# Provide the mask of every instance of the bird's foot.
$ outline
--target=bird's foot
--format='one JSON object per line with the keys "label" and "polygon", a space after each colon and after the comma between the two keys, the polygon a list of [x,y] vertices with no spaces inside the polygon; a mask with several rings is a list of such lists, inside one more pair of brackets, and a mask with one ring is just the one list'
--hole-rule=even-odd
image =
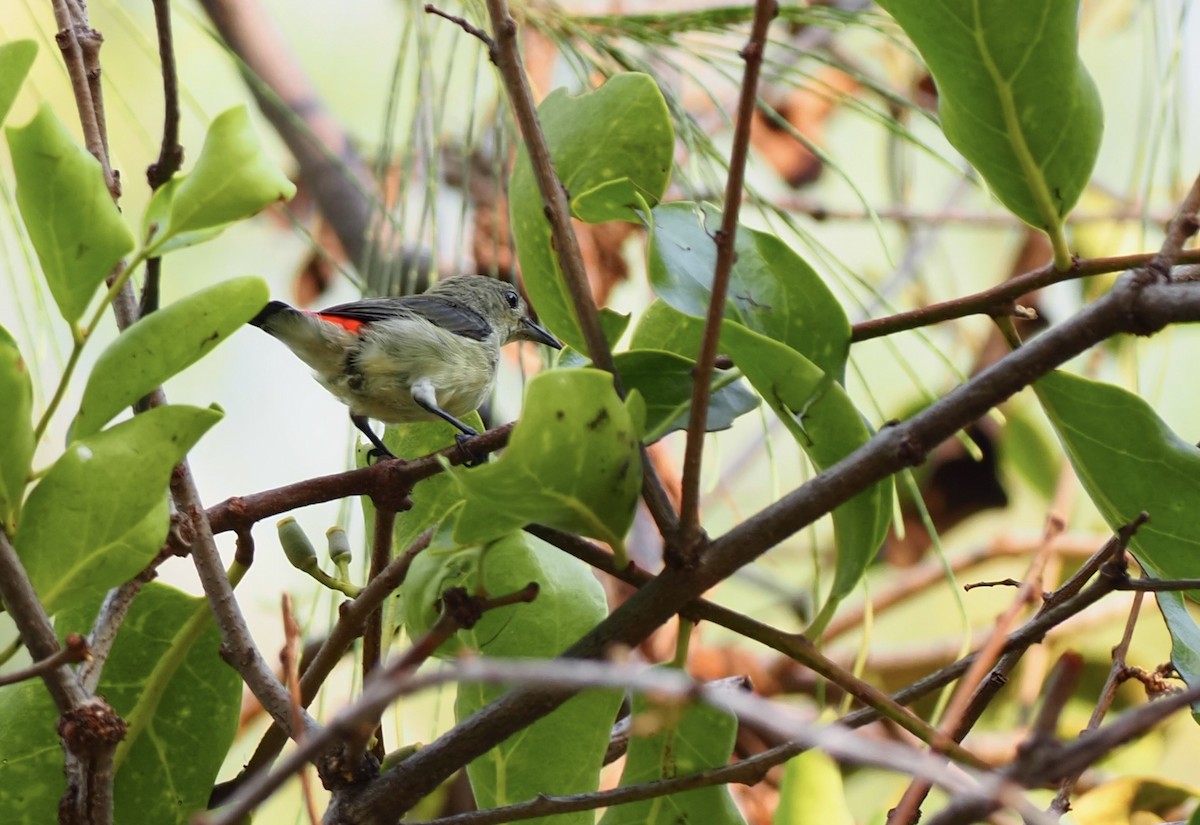
{"label": "bird's foot", "polygon": [[468,446],[469,441],[475,434],[470,435],[464,434],[459,434],[454,437],[463,460],[462,465],[469,468],[480,466],[487,463],[488,459],[488,455],[478,456]]}
{"label": "bird's foot", "polygon": [[375,446],[366,451],[366,462],[368,466],[385,459],[393,459],[397,457],[385,447],[379,446]]}

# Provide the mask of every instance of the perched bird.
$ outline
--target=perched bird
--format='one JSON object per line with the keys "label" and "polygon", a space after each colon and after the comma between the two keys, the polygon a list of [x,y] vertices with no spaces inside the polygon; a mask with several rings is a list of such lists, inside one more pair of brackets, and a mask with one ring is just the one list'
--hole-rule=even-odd
{"label": "perched bird", "polygon": [[441,418],[462,431],[458,441],[478,433],[458,419],[483,404],[495,384],[500,347],[516,340],[530,340],[561,350],[562,344],[529,316],[526,304],[514,286],[491,277],[464,275],[443,279],[423,294],[393,298],[371,298],[316,311],[302,311],[273,300],[250,322],[284,343],[315,372],[316,380],[349,407],[351,420],[373,445],[373,455],[388,457],[392,455],[368,424],[369,417],[387,423],[406,423]]}

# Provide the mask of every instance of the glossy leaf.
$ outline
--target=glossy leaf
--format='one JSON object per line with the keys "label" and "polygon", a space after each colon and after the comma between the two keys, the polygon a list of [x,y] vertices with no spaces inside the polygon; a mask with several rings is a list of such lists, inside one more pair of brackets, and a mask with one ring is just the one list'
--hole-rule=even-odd
{"label": "glossy leaf", "polygon": [[[117,772],[114,789],[114,817],[116,823],[150,822],[187,824],[194,813],[205,810],[213,784],[235,736],[241,707],[242,682],[236,671],[220,658],[221,638],[206,600],[188,595],[163,583],[151,582],[137,595],[118,635],[103,672],[99,690],[122,717],[132,723],[121,749],[128,748]],[[98,606],[97,602],[60,615],[55,624],[60,634],[89,631]]]}
{"label": "glossy leaf", "polygon": [[[650,76],[632,72],[616,75],[597,89],[574,97],[559,89],[548,95],[539,108],[539,117],[550,149],[555,169],[569,196],[575,216],[589,222],[616,220],[641,222],[636,212],[655,205],[665,192],[673,161],[674,131],[662,93]],[[525,286],[541,320],[567,344],[581,352],[586,351],[569,293],[563,281],[540,193],[526,152],[520,152],[509,184],[510,217]],[[618,315],[604,314],[601,321],[611,341]]]}
{"label": "glossy leaf", "polygon": [[920,52],[937,82],[940,121],[947,139],[971,162],[1006,208],[1031,225],[1055,233],[1088,182],[1098,151],[1104,123],[1099,93],[1077,53],[1079,1],[1012,0],[1002,3],[953,0],[881,0],[880,5],[893,15]]}
{"label": "glossy leaf", "polygon": [[454,539],[463,545],[486,542],[533,522],[602,539],[622,553],[624,536],[631,524],[641,484],[640,430],[642,425],[616,395],[610,374],[592,369],[571,369],[540,373],[529,382],[523,414],[513,431],[507,448],[499,459],[479,468],[450,468],[466,498],[454,530]]}
{"label": "glossy leaf", "polygon": [[[865,443],[872,434],[842,386],[825,375],[816,365],[788,346],[727,319],[723,325],[719,348],[728,354],[819,470],[833,465]],[[828,600],[811,627],[817,630],[830,618],[838,603],[853,591],[885,537],[891,519],[892,481],[883,479],[834,510],[833,517],[838,553],[835,575]],[[634,346],[648,341],[661,342],[671,350],[698,351],[704,321],[675,310],[656,300],[633,335]]]}
{"label": "glossy leaf", "polygon": [[159,407],[90,437],[74,442],[28,496],[14,543],[36,590],[49,614],[83,602],[131,578],[143,569],[159,550],[168,530],[166,491],[171,472],[202,434],[222,417],[220,411],[183,406]]}
{"label": "glossy leaf", "polygon": [[0,529],[10,535],[14,534],[17,517],[30,469],[34,445],[33,428],[31,416],[32,402],[32,384],[29,372],[15,341],[6,329],[0,325]]}
{"label": "glossy leaf", "polygon": [[[476,546],[447,551],[432,547],[416,558],[403,588],[409,635],[419,638],[437,618],[436,600],[445,589],[458,585],[474,592],[480,587],[493,596],[519,591],[532,581],[540,586],[533,602],[509,606],[486,613],[473,629],[460,631],[438,654],[451,658],[464,649],[494,657],[543,658],[555,657],[607,615],[604,591],[587,566],[533,536],[515,532],[481,549]],[[536,723],[470,763],[467,771],[479,806],[490,807],[527,800],[538,795],[594,792],[613,722],[622,697],[617,691],[588,691],[578,695]],[[456,720],[460,722],[507,691],[502,685],[460,684],[455,705]],[[589,811],[530,821],[558,825],[589,825],[595,816]]]}
{"label": "glossy leaf", "polygon": [[0,811],[4,811],[4,821],[13,825],[41,825],[58,822],[58,804],[66,788],[63,766],[63,751],[56,729],[58,713],[53,700],[40,678],[0,687]]}
{"label": "glossy leaf", "polygon": [[118,413],[202,357],[261,310],[269,298],[268,287],[259,277],[243,277],[227,280],[188,296],[139,320],[114,340],[100,356],[89,377],[72,431],[73,438],[81,438],[95,433]]}
{"label": "glossy leaf", "polygon": [[10,127],[6,130],[17,182],[17,202],[24,223],[57,306],[68,323],[78,322],[99,286],[125,254],[134,248],[134,239],[107,190],[99,162],[78,144],[48,106],[43,105],[30,123],[22,127]]}
{"label": "glossy leaf", "polygon": [[[655,730],[648,735],[631,736],[620,786],[630,786],[688,775],[727,764],[731,756],[737,729],[737,719],[729,712],[701,702],[680,706],[673,704],[659,705],[638,694],[633,697],[632,711],[634,728],[647,727]],[[727,785],[716,785],[612,807],[601,818],[600,825],[675,825],[679,823],[704,823],[708,825],[728,825],[744,822]]]}
{"label": "glossy leaf", "polygon": [[211,123],[195,167],[176,184],[163,187],[157,192],[147,210],[152,236],[149,246],[160,252],[165,250],[162,245],[173,238],[179,239],[198,232],[212,233],[233,222],[250,216],[279,200],[289,200],[295,193],[295,186],[266,155],[250,122],[247,107],[241,105],[223,112]]}
{"label": "glossy leaf", "polygon": [[[646,417],[644,443],[652,443],[672,431],[686,429],[691,405],[692,377],[695,361],[677,354],[660,350],[641,349],[616,354],[615,359],[618,373],[626,390],[637,389],[646,403]],[[735,372],[732,379],[719,370],[713,382],[714,390],[710,397],[706,426],[708,431],[728,429],[736,418],[758,407],[759,399],[747,389]]]}
{"label": "glossy leaf", "polygon": [[[1048,415],[1083,486],[1112,530],[1116,531],[1145,511],[1151,516],[1131,540],[1129,550],[1152,577],[1172,579],[1200,577],[1200,449],[1178,437],[1143,399],[1121,388],[1058,371],[1034,383],[1034,389]],[[1161,593],[1160,606],[1174,642],[1172,656],[1189,685],[1196,685],[1200,670],[1194,654],[1184,653],[1185,647],[1200,636],[1188,611],[1172,609],[1173,595]]]}
{"label": "glossy leaf", "polygon": [[[1171,655],[1171,663],[1189,687],[1200,684],[1200,627],[1188,609],[1184,594],[1176,591],[1154,593],[1160,611],[1172,640]],[[1200,701],[1192,704],[1193,718],[1200,723]]]}
{"label": "glossy leaf", "polygon": [[778,802],[772,825],[854,825],[855,820],[848,809],[840,769],[832,757],[820,750],[810,749],[791,759],[786,764]]}
{"label": "glossy leaf", "polygon": [[[739,225],[735,242],[736,259],[730,274],[726,318],[791,347],[841,382],[850,343],[850,324],[839,302],[814,270],[778,237]],[[654,208],[649,258],[650,279],[656,294],[668,304],[687,315],[703,318],[708,311],[716,259],[715,236],[721,225],[721,212],[710,205],[675,201]]]}
{"label": "glossy leaf", "polygon": [[4,122],[33,63],[37,53],[37,45],[35,41],[26,39],[0,44],[0,125]]}
{"label": "glossy leaf", "polygon": [[1119,387],[1057,371],[1035,382],[1034,387],[1086,491],[1113,531],[1134,520],[1143,509],[1151,519],[1139,528],[1130,545],[1131,552],[1152,575],[1161,578],[1200,578],[1200,449],[1176,436],[1142,398]]}

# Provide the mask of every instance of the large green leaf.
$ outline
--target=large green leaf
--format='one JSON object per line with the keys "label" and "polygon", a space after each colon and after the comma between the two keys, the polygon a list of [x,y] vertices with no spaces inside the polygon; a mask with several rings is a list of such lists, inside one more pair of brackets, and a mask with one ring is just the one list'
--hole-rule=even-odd
{"label": "large green leaf", "polygon": [[[205,810],[213,784],[235,737],[241,706],[242,682],[236,671],[220,658],[221,639],[207,600],[191,596],[169,586],[151,582],[135,598],[103,670],[99,691],[131,725],[118,753],[119,762],[114,789],[114,818],[116,823],[188,823],[193,813]],[[95,604],[60,616],[55,623],[60,634],[88,631],[96,613]]]}
{"label": "large green leaf", "polygon": [[1164,578],[1200,578],[1200,449],[1178,437],[1142,398],[1119,387],[1056,370],[1033,385],[1085,489],[1113,531],[1134,520],[1143,509],[1151,516],[1130,542],[1130,551],[1153,576]]}
{"label": "large green leaf", "polygon": [[57,807],[66,787],[63,771],[63,750],[56,731],[58,713],[53,700],[40,678],[0,687],[0,811],[4,811],[4,821],[13,825],[41,825],[58,822]]}
{"label": "large green leaf", "polygon": [[920,51],[937,84],[941,124],[948,140],[972,163],[1004,205],[1026,222],[1055,235],[1089,180],[1102,136],[1103,116],[1098,91],[1077,53],[1079,0],[1008,0],[999,3],[980,0],[880,0],[880,5],[893,15]]}
{"label": "large green leaf", "polygon": [[[724,321],[719,345],[733,360],[819,470],[834,465],[869,439],[872,434],[842,386],[794,349],[730,320]],[[892,485],[890,478],[881,480],[834,510],[833,517],[838,550],[836,569],[829,599],[813,623],[814,632],[829,620],[838,603],[853,591],[884,539],[891,519]],[[655,342],[673,351],[697,351],[705,323],[656,300],[633,334],[634,345]]]}
{"label": "large green leaf", "polygon": [[[1143,399],[1121,388],[1058,371],[1042,378],[1033,385],[1086,492],[1114,532],[1135,519],[1144,510],[1150,517],[1131,540],[1129,549],[1145,570],[1155,578],[1200,578],[1200,449],[1178,437]],[[1161,594],[1159,604],[1174,641],[1172,658],[1188,683],[1194,686],[1200,678],[1200,663],[1186,647],[1200,637],[1193,620],[1183,606],[1180,596]]]}
{"label": "large green leaf", "polygon": [[[560,89],[549,94],[539,108],[539,117],[549,145],[555,169],[568,194],[575,216],[590,223],[615,220],[639,222],[637,211],[652,207],[664,195],[673,161],[674,132],[665,101],[655,81],[647,75],[633,72],[614,76],[598,89],[573,97]],[[510,218],[525,285],[542,321],[567,344],[581,352],[587,352],[551,240],[551,231],[527,152],[520,152],[509,184]],[[623,320],[606,312],[601,319],[609,336]]]}
{"label": "large green leaf", "polygon": [[[639,349],[616,354],[615,363],[626,391],[636,390],[643,396],[646,406],[644,443],[652,443],[672,431],[687,429],[695,363],[692,359],[664,350]],[[713,380],[713,390],[710,396],[706,425],[708,432],[729,428],[735,419],[758,406],[758,398],[747,389],[734,372],[732,379],[718,371]]]}
{"label": "large green leaf", "polygon": [[[739,225],[735,242],[735,261],[731,271],[725,317],[791,347],[841,382],[850,344],[850,324],[839,303],[814,269],[777,237]],[[708,311],[716,259],[715,236],[721,225],[721,212],[708,204],[674,202],[654,208],[649,258],[650,279],[656,294],[675,309],[692,316],[704,317]],[[697,352],[684,353],[694,358]]]}
{"label": "large green leaf", "polygon": [[[206,602],[154,581],[136,596],[105,664],[98,691],[124,719],[133,723],[121,748],[129,750],[118,767],[114,785],[114,822],[118,825],[145,823],[187,823],[193,813],[204,810],[214,781],[236,733],[241,701],[241,680],[219,657],[220,637]],[[43,823],[57,821],[56,808],[65,790],[61,746],[55,729],[58,714],[42,683],[36,680],[0,690],[0,807],[7,823]],[[55,622],[58,635],[89,632],[97,612],[99,597],[60,613]]]}
{"label": "large green leaf", "polygon": [[533,522],[591,536],[609,543],[620,556],[625,535],[632,522],[642,477],[639,441],[642,422],[616,394],[610,374],[595,369],[569,369],[540,373],[529,382],[523,415],[512,432],[507,449],[499,459],[483,467],[449,469],[464,491],[465,501],[454,530],[455,540],[462,544],[484,543]]}
{"label": "large green leaf", "polygon": [[33,430],[31,417],[32,383],[28,370],[15,341],[4,327],[0,325],[0,530],[12,535],[15,530],[18,512],[29,473],[34,446]]}
{"label": "large green leaf", "polygon": [[[732,713],[701,702],[690,703],[682,708],[675,704],[657,705],[642,693],[633,697],[631,712],[635,726],[648,726],[657,728],[652,734],[631,737],[620,785],[629,786],[689,775],[727,764],[732,753],[737,730],[737,719]],[[716,785],[608,808],[599,825],[676,825],[680,823],[704,823],[708,825],[740,825],[744,821],[726,785]]]}
{"label": "large green leaf", "polygon": [[98,287],[126,253],[133,249],[134,239],[107,190],[99,162],[78,144],[48,106],[43,105],[29,125],[6,128],[17,184],[16,202],[53,296],[63,317],[72,325],[80,319]]}
{"label": "large green leaf", "polygon": [[[603,590],[587,566],[535,537],[517,532],[481,548],[476,546],[447,551],[434,546],[416,558],[403,587],[408,633],[417,638],[437,619],[436,599],[449,587],[459,586],[497,596],[514,592],[535,581],[540,586],[533,602],[488,611],[472,630],[459,631],[453,644],[442,647],[440,655],[452,658],[464,649],[487,656],[511,658],[550,658],[560,653],[605,617],[607,608]],[[490,807],[528,800],[540,794],[584,793],[596,790],[612,724],[621,701],[619,691],[592,691],[582,692],[545,717],[469,764],[468,773],[479,807]],[[460,722],[507,691],[503,686],[476,683],[459,685],[455,708],[456,719]],[[529,821],[559,825],[587,825],[595,820],[591,811]]]}
{"label": "large green leaf", "polygon": [[90,437],[74,442],[28,496],[14,543],[41,601],[49,613],[82,603],[138,574],[160,549],[168,528],[166,489],[171,472],[197,440],[222,417],[220,411],[183,406],[158,407]]}
{"label": "large green leaf", "polygon": [[266,155],[251,124],[246,105],[240,105],[224,112],[211,123],[195,167],[187,175],[158,190],[147,209],[148,246],[160,253],[210,236],[232,222],[248,217],[279,200],[289,200],[295,193],[295,186]]}
{"label": "large green leaf", "polygon": [[262,309],[269,297],[267,286],[260,278],[247,276],[224,281],[186,297],[138,321],[126,330],[106,348],[91,371],[72,430],[72,437],[83,438],[97,431],[119,412],[199,359]]}
{"label": "large green leaf", "polygon": [[37,43],[32,40],[18,40],[0,45],[0,124],[3,124],[32,65],[37,53]]}

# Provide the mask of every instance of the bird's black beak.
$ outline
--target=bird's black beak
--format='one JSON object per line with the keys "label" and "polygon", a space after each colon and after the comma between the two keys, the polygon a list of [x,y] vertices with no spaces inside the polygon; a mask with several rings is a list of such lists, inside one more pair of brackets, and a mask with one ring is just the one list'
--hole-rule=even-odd
{"label": "bird's black beak", "polygon": [[555,349],[562,349],[563,345],[559,340],[543,327],[527,317],[521,319],[523,338],[550,346]]}

